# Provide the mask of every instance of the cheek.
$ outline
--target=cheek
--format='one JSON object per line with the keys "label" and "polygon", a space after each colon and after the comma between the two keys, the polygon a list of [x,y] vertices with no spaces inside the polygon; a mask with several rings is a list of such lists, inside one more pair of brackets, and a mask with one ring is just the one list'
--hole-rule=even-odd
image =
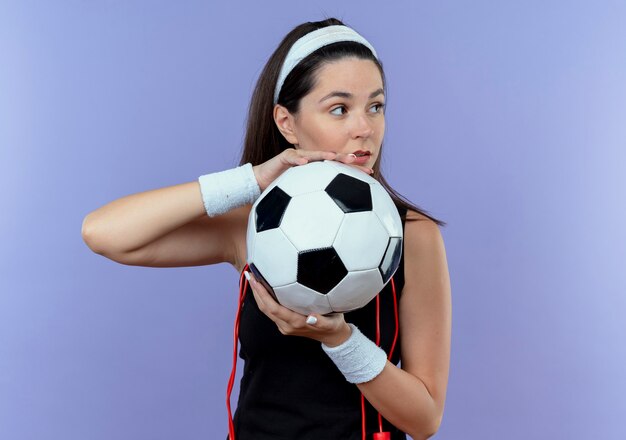
{"label": "cheek", "polygon": [[346,147],[348,141],[348,137],[342,133],[340,133],[336,130],[328,130],[321,136],[323,137],[319,142],[320,149],[337,152],[343,151]]}
{"label": "cheek", "polygon": [[378,130],[377,130],[380,136],[382,136],[385,132],[385,118],[381,118],[381,119],[378,124]]}
{"label": "cheek", "polygon": [[336,127],[329,126],[328,124],[321,123],[321,121],[316,121],[317,123],[309,125],[307,128],[303,142],[306,141],[310,148],[313,148],[317,150],[338,151],[338,149],[342,147],[345,141],[345,135]]}

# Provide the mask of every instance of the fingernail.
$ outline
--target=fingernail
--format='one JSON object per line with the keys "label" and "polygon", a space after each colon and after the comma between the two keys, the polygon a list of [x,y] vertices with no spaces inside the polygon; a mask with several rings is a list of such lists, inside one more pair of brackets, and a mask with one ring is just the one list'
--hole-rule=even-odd
{"label": "fingernail", "polygon": [[249,273],[247,272],[249,271],[244,271],[244,275],[249,282],[251,278]]}
{"label": "fingernail", "polygon": [[308,316],[306,320],[306,323],[312,325],[316,324],[317,322],[317,318],[314,316]]}
{"label": "fingernail", "polygon": [[349,153],[348,156],[350,156],[354,158],[355,159],[356,159],[356,155],[352,153]]}

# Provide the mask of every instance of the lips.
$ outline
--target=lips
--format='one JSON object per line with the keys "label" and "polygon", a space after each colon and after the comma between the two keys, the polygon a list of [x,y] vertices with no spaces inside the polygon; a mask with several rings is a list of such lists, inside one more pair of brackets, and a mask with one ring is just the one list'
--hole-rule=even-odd
{"label": "lips", "polygon": [[360,165],[365,165],[370,159],[371,154],[369,151],[359,150],[352,153],[356,156],[356,159],[351,163],[355,164]]}

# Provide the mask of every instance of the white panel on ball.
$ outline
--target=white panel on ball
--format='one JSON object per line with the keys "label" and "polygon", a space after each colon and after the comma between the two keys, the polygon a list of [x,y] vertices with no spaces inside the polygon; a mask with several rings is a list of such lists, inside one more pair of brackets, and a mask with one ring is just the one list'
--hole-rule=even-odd
{"label": "white panel on ball", "polygon": [[334,241],[333,246],[348,271],[356,271],[377,268],[386,249],[389,239],[389,235],[387,231],[381,223],[377,215],[371,211],[350,213],[346,215]]}
{"label": "white panel on ball", "polygon": [[395,237],[402,237],[402,223],[396,207],[386,190],[380,185],[371,185],[371,192],[373,205],[373,209],[376,213],[380,220],[387,230],[390,236]]}
{"label": "white panel on ball", "polygon": [[299,166],[298,169],[290,168],[281,175],[280,188],[292,197],[312,192],[318,191],[326,187],[333,179],[336,175],[335,170],[323,165],[320,161],[310,163],[305,166]]}
{"label": "white panel on ball", "polygon": [[280,228],[299,251],[328,247],[332,245],[344,215],[344,213],[324,191],[320,191],[291,199],[290,204],[281,222]]}
{"label": "white panel on ball", "polygon": [[248,263],[254,261],[254,255],[256,232],[256,228],[255,219],[256,213],[253,208],[250,212],[248,219],[248,225],[246,237],[246,248],[247,252],[246,259]]}
{"label": "white panel on ball", "polygon": [[[354,272],[350,272],[343,278],[339,284],[326,295],[333,311],[338,312],[345,312],[361,308],[371,301],[384,287],[380,272],[377,268],[369,270]],[[355,292],[360,292],[356,296]]]}
{"label": "white panel on ball", "polygon": [[297,251],[280,229],[274,228],[257,234],[254,245],[254,260],[248,260],[248,262],[253,261],[256,267],[271,286],[280,286],[289,284],[295,282],[297,278]]}
{"label": "white panel on ball", "polygon": [[280,304],[292,310],[305,315],[312,313],[326,314],[333,311],[326,296],[298,283],[294,283],[289,285],[273,288]]}
{"label": "white panel on ball", "polygon": [[341,163],[341,162],[329,160],[325,160],[324,162],[327,163],[333,167],[339,172],[358,179],[370,184],[378,184],[378,182],[372,177],[363,171],[353,166]]}

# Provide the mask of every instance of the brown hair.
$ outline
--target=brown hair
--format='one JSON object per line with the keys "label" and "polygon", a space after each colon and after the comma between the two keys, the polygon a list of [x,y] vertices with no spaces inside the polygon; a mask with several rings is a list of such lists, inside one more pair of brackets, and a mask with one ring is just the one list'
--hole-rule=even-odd
{"label": "brown hair", "polygon": [[[335,18],[329,18],[321,21],[304,23],[297,26],[286,35],[265,65],[257,81],[251,100],[248,112],[246,133],[240,165],[250,162],[253,165],[261,164],[279,154],[286,149],[294,147],[282,136],[273,119],[273,101],[275,88],[283,62],[292,45],[301,37],[317,29],[332,25],[345,25],[342,21]],[[326,63],[346,57],[354,57],[373,61],[379,69],[382,78],[384,91],[387,88],[382,64],[365,45],[354,42],[336,42],[317,49],[296,65],[286,78],[278,97],[278,103],[286,108],[292,114],[298,113],[300,101],[315,85],[316,74]],[[381,143],[381,153],[372,168],[375,172],[371,175],[386,189],[397,206],[413,210],[427,217],[440,226],[445,226],[446,222],[437,219],[409,201],[391,187],[381,173],[380,166],[383,148]]]}

